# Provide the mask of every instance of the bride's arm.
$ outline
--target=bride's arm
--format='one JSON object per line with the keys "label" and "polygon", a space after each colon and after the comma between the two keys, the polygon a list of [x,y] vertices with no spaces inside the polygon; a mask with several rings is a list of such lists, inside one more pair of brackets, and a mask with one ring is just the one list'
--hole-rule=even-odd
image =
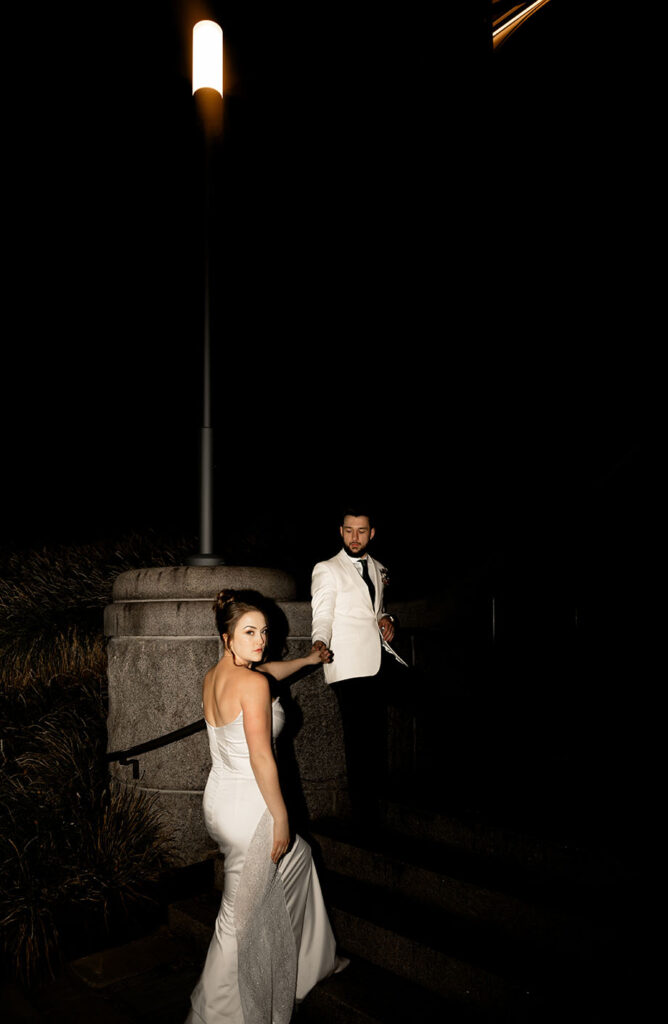
{"label": "bride's arm", "polygon": [[274,661],[257,665],[257,671],[269,674],[279,683],[302,668],[331,661],[332,653],[326,648],[319,648],[314,645],[307,657],[278,661]]}
{"label": "bride's arm", "polygon": [[240,701],[243,713],[243,724],[250,755],[250,763],[257,783],[274,822],[273,839],[271,859],[276,863],[287,850],[290,842],[288,815],[279,784],[278,773],[271,742],[271,701],[268,680],[249,670],[242,689]]}

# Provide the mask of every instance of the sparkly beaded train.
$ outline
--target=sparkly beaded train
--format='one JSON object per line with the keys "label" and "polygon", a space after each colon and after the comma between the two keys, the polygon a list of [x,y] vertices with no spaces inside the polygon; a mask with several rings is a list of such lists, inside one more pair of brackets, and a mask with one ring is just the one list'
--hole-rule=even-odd
{"label": "sparkly beaded train", "polygon": [[[204,794],[204,815],[207,828],[224,855],[224,892],[202,975],[192,994],[187,1024],[289,1024],[295,1000],[302,1000],[311,988],[336,969],[336,948],[309,845],[297,835],[290,850],[276,866],[270,858],[274,824],[251,769],[242,713],[233,722],[217,728],[207,724],[212,766]],[[285,723],[284,712],[277,700],[272,706],[272,725],[275,738]]]}

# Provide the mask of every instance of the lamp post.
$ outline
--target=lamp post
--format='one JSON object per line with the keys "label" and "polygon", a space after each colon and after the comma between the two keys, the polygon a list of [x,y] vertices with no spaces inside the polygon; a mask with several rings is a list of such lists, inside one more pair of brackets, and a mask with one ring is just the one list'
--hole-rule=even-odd
{"label": "lamp post", "polygon": [[203,407],[200,437],[200,522],[199,553],[190,557],[187,562],[192,565],[220,565],[224,560],[213,553],[213,432],[211,410],[211,226],[212,204],[212,164],[214,144],[222,134],[223,72],[223,35],[221,27],[213,21],[205,20],[196,23],[193,29],[193,58],[192,89],[203,130],[204,142],[204,325],[203,352]]}

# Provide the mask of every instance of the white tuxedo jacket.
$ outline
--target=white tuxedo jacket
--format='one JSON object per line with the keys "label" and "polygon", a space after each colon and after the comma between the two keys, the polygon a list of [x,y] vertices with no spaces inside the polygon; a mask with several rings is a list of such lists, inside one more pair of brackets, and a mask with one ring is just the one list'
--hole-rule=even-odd
{"label": "white tuxedo jacket", "polygon": [[383,600],[384,585],[382,573],[384,567],[368,555],[369,574],[375,589],[375,601],[373,606],[368,588],[355,564],[343,549],[335,557],[315,565],[312,576],[312,641],[321,640],[333,651],[333,662],[323,665],[326,683],[332,683],[348,679],[375,675],[380,667],[382,645],[391,652],[397,660],[402,661],[382,639],[378,622],[385,614]]}

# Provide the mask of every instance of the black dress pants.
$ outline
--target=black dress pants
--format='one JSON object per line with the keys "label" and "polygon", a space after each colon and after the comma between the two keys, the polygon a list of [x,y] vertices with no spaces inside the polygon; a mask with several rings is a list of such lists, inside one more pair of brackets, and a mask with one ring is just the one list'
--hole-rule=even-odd
{"label": "black dress pants", "polygon": [[395,696],[411,673],[391,655],[383,652],[380,670],[375,676],[353,678],[331,684],[338,700],[343,730],[349,796],[354,817],[361,821],[372,821],[377,817],[380,801],[388,796],[388,706],[395,703]]}

